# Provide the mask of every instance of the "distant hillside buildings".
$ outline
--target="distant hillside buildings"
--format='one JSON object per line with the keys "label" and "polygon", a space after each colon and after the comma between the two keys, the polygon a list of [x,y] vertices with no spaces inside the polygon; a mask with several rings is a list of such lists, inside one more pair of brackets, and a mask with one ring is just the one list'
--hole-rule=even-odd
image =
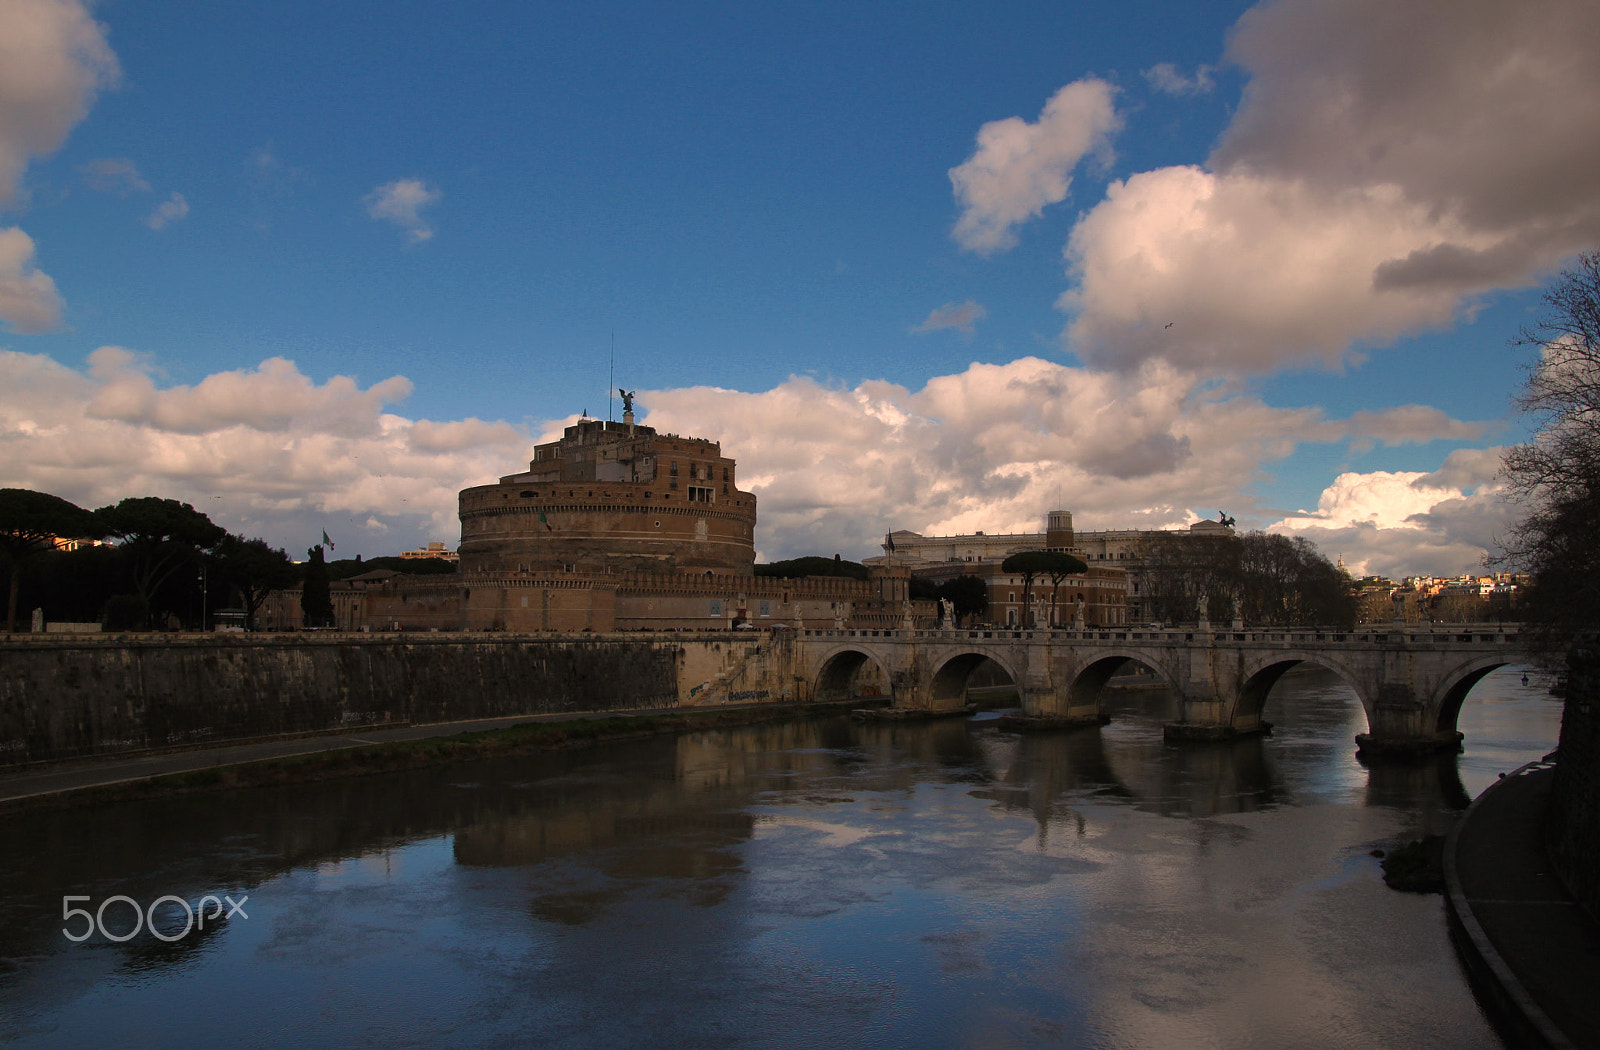
{"label": "distant hillside buildings", "polygon": [[445,543],[441,541],[428,542],[426,547],[414,550],[402,551],[398,557],[405,560],[412,560],[431,559],[452,562],[459,562],[459,555],[457,551],[448,549]]}

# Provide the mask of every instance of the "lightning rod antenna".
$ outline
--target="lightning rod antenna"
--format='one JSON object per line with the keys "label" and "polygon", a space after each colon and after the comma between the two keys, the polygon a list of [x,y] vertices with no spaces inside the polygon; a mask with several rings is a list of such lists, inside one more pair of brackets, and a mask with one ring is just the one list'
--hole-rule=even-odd
{"label": "lightning rod antenna", "polygon": [[613,422],[612,409],[615,386],[614,378],[615,350],[614,327],[611,332],[610,361],[610,370],[608,390],[608,422]]}

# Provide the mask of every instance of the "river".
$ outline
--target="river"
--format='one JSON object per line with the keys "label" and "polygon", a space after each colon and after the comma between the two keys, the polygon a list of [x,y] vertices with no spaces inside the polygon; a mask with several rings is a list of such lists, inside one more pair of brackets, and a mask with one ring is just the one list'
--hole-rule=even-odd
{"label": "river", "polygon": [[[1468,801],[1501,774],[1554,748],[1561,712],[1539,675],[1507,667],[1481,681],[1463,707],[1464,753],[1415,763],[1361,764],[1352,737],[1365,728],[1356,699],[1329,674],[1300,670],[1279,681],[1266,705],[1273,735],[1219,744],[1164,745],[1160,730],[1171,699],[1157,691],[1121,690],[1105,728],[1021,736],[1000,731],[991,717],[894,726],[835,719],[742,728],[410,773],[11,817],[0,823],[0,1043],[21,1047],[370,1046],[722,1047],[1498,1048],[1449,944],[1441,897],[1389,891],[1372,852],[1449,828]],[[186,912],[210,894],[219,914],[197,930]],[[157,922],[130,938],[136,904]]]}

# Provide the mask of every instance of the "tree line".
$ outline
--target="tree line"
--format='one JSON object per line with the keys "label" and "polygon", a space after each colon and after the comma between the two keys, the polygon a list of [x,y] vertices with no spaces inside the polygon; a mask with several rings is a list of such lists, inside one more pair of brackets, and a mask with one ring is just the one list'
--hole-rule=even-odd
{"label": "tree line", "polygon": [[1250,624],[1288,626],[1353,626],[1358,606],[1348,578],[1305,538],[1253,532],[1237,536],[1198,536],[1176,532],[1147,534],[1140,542],[1139,566],[1130,576],[1130,588],[1137,587],[1148,616],[1158,622],[1192,622],[1202,618],[1224,624],[1237,617]]}
{"label": "tree line", "polygon": [[[137,630],[172,624],[204,628],[210,613],[229,605],[244,610],[247,629],[252,627],[270,592],[302,585],[304,622],[308,626],[327,626],[334,621],[328,582],[375,568],[404,566],[407,572],[455,571],[450,563],[435,559],[403,562],[396,557],[326,563],[320,543],[307,550],[307,563],[296,565],[286,552],[260,539],[231,534],[188,503],[156,497],[131,497],[91,511],[55,495],[19,488],[0,489],[0,565],[7,574],[6,631],[16,631],[20,609],[42,608],[50,621],[98,622],[113,630]],[[59,549],[60,540],[111,540],[111,544]]]}

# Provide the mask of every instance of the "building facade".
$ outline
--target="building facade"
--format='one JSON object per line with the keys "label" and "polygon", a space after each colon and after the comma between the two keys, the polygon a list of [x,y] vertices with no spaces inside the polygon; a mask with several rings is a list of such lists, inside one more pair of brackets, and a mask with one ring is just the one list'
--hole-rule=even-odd
{"label": "building facade", "polygon": [[585,419],[566,429],[560,440],[537,446],[527,471],[501,477],[499,483],[462,490],[458,502],[462,531],[459,556],[462,573],[618,572],[750,574],[754,563],[755,496],[737,489],[735,461],[722,455],[718,442],[657,433],[653,427],[636,425],[629,411],[621,423]]}
{"label": "building facade", "polygon": [[929,536],[906,530],[891,531],[883,546],[885,555],[865,560],[867,564],[890,563],[907,567],[916,575],[937,578],[967,574],[990,580],[991,617],[1001,623],[1009,609],[1018,612],[1018,622],[1024,622],[1021,607],[1011,600],[1013,590],[1019,603],[1023,586],[997,569],[1008,555],[1029,550],[1062,550],[1077,556],[1089,566],[1080,589],[1084,595],[1087,614],[1103,616],[1097,623],[1143,623],[1148,620],[1146,547],[1153,538],[1234,536],[1232,524],[1206,520],[1193,523],[1185,530],[1114,530],[1078,532],[1074,529],[1070,511],[1057,510],[1047,513],[1044,531],[1030,533]]}
{"label": "building facade", "polygon": [[[503,476],[497,484],[467,488],[458,495],[462,530],[456,574],[415,576],[377,571],[330,585],[337,626],[346,630],[486,630],[558,632],[848,626],[881,629],[933,625],[938,613],[933,602],[909,600],[909,572],[895,567],[876,567],[868,580],[833,577],[780,578],[754,575],[756,497],[737,488],[736,465],[713,441],[657,433],[654,428],[635,424],[630,410],[622,423],[582,419],[555,441],[536,446],[528,471]],[[260,619],[270,629],[298,628],[300,590],[276,591]]]}

